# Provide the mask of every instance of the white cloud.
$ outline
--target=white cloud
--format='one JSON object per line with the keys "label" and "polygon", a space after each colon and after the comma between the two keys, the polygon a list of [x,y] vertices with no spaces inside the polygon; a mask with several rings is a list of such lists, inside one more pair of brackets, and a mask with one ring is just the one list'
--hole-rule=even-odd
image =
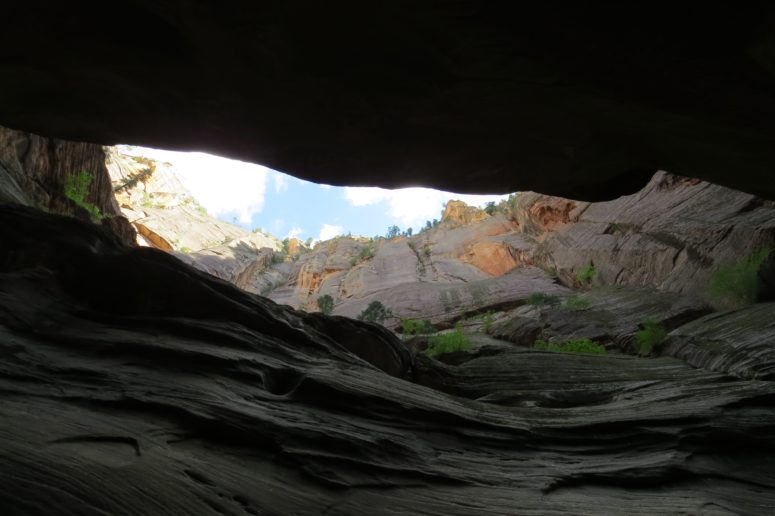
{"label": "white cloud", "polygon": [[304,233],[302,229],[298,227],[294,227],[288,232],[287,237],[290,238],[297,238],[300,234]]}
{"label": "white cloud", "polygon": [[343,227],[338,225],[323,224],[319,236],[319,240],[322,241],[328,240],[343,233]]}
{"label": "white cloud", "polygon": [[353,206],[363,206],[377,203],[389,198],[391,193],[396,191],[388,190],[376,187],[344,187],[345,197]]}
{"label": "white cloud", "polygon": [[254,213],[259,213],[263,210],[268,168],[260,165],[234,160],[199,152],[184,152],[135,147],[128,153],[148,157],[158,161],[171,163],[180,177],[184,185],[199,202],[214,216],[235,212],[240,223],[249,224]]}
{"label": "white cloud", "polygon": [[443,204],[449,200],[454,199],[461,200],[472,206],[481,206],[490,201],[497,202],[508,197],[508,195],[485,195],[457,194],[426,188],[408,188],[393,190],[371,187],[345,187],[345,198],[354,206],[365,206],[383,202],[387,203],[387,214],[405,226],[417,227],[422,226],[425,221],[440,218]]}
{"label": "white cloud", "polygon": [[288,190],[288,183],[285,175],[278,172],[274,172],[273,176],[274,182],[275,192],[279,193],[279,192]]}
{"label": "white cloud", "polygon": [[322,189],[327,190],[332,188],[332,186],[327,184],[319,184],[319,187]]}

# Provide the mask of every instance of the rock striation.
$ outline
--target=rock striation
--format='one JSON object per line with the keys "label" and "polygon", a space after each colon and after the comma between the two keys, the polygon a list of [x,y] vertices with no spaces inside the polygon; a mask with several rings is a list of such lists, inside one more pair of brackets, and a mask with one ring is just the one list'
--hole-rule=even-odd
{"label": "rock striation", "polygon": [[608,202],[587,203],[529,193],[518,196],[511,217],[519,225],[528,262],[555,272],[564,284],[577,284],[577,273],[584,267],[594,265],[596,273],[590,284],[597,285],[628,285],[695,294],[702,294],[707,285],[709,277],[718,266],[732,264],[760,250],[775,248],[775,203],[747,194],[693,179],[676,176],[665,172],[658,172],[640,192]]}
{"label": "rock striation", "polygon": [[[419,355],[415,357],[385,328],[348,319],[299,312],[248,293],[189,266],[161,250],[125,247],[115,236],[90,223],[17,206],[0,206],[0,368],[0,482],[0,506],[4,514],[366,514],[441,514],[718,513],[771,514],[775,503],[774,446],[775,386],[765,374],[733,376],[671,357],[596,356],[550,353],[507,346],[453,366]],[[760,346],[713,346],[711,363],[743,364],[758,360]],[[689,327],[675,329],[669,340],[697,333]],[[751,328],[749,335],[772,329],[765,323]],[[771,305],[760,305],[753,318],[772,311]],[[118,281],[125,287],[120,297],[113,290]]]}
{"label": "rock striation", "polygon": [[88,191],[84,200],[95,206],[103,216],[101,223],[119,236],[127,244],[135,241],[135,232],[120,211],[114,198],[109,175],[106,168],[106,153],[103,146],[44,137],[0,127],[0,203],[12,203],[35,207],[54,213],[67,215],[89,220],[90,214],[65,195],[65,186],[68,179],[80,173],[85,173],[89,179]]}
{"label": "rock striation", "polygon": [[[245,287],[281,303],[316,312],[318,297],[329,294],[335,301],[334,314],[356,317],[371,301],[380,300],[396,317],[387,324],[395,326],[400,318],[427,319],[444,327],[462,317],[490,310],[511,310],[536,293],[567,297],[572,289],[614,286],[642,289],[684,294],[700,303],[708,300],[707,285],[715,271],[763,250],[775,248],[775,204],[744,193],[659,171],[640,192],[608,202],[590,203],[526,192],[517,195],[490,214],[454,200],[447,205],[441,224],[411,237],[378,240],[341,237],[317,245],[311,252],[294,255],[295,261],[263,266],[254,284]],[[762,288],[760,299],[773,295],[767,279],[771,271],[771,260],[763,263],[759,271]]]}
{"label": "rock striation", "polygon": [[129,153],[129,149],[119,148],[110,148],[107,159],[107,168],[115,195],[122,212],[136,229],[138,245],[152,247],[177,254],[180,259],[202,270],[243,288],[260,292],[268,280],[263,273],[272,262],[276,251],[282,249],[282,244],[278,239],[259,231],[250,232],[236,225],[223,222],[208,214],[184,185],[179,173],[172,165]]}

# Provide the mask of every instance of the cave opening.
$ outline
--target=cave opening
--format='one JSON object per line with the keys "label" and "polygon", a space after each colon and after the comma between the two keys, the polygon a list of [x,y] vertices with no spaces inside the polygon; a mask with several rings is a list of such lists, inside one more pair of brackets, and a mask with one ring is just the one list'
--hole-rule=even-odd
{"label": "cave opening", "polygon": [[[771,178],[775,157],[775,3],[654,8],[500,2],[261,2],[197,3],[132,1],[116,16],[94,2],[48,4],[32,0],[7,5],[0,45],[0,346],[0,514],[356,514],[775,514],[775,183]],[[188,185],[179,158],[149,156],[146,147],[205,151],[243,161],[229,166],[202,152],[188,160],[207,181]],[[290,201],[294,190],[314,192]]]}

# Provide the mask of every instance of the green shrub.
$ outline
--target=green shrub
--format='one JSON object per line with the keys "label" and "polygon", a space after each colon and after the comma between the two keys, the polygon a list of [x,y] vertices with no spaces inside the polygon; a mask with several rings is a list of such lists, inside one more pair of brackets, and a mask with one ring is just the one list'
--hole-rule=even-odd
{"label": "green shrub", "polygon": [[654,347],[663,341],[667,337],[667,332],[663,325],[660,322],[653,319],[644,319],[641,324],[642,329],[635,333],[635,341],[640,355],[648,355],[653,351]]}
{"label": "green shrub", "polygon": [[462,323],[457,323],[454,331],[430,337],[428,346],[424,352],[429,356],[436,356],[442,354],[469,349],[471,345],[469,340],[462,332]]}
{"label": "green shrub", "polygon": [[556,296],[543,293],[533,293],[526,299],[526,303],[530,305],[539,307],[546,306],[553,306],[558,305],[560,301],[558,297]]}
{"label": "green shrub", "polygon": [[360,249],[359,255],[359,259],[363,261],[366,260],[373,258],[375,254],[375,248],[371,245],[364,247]]}
{"label": "green shrub", "polygon": [[591,263],[590,265],[583,267],[577,271],[576,276],[576,280],[581,284],[587,284],[591,282],[595,277],[597,273],[595,266]]}
{"label": "green shrub", "polygon": [[384,323],[384,320],[392,316],[392,312],[384,307],[384,305],[379,301],[372,301],[362,313],[358,317],[358,319],[367,322],[371,322],[380,324]]}
{"label": "green shrub", "polygon": [[402,319],[402,334],[406,336],[413,335],[423,335],[433,333],[436,331],[433,325],[428,320],[406,319]]}
{"label": "green shrub", "polygon": [[334,306],[334,300],[330,295],[326,294],[321,296],[317,299],[317,304],[321,312],[326,315],[330,315],[332,313]]}
{"label": "green shrub", "polygon": [[189,247],[185,246],[182,246],[180,249],[181,252],[186,253],[191,253],[192,251]]}
{"label": "green shrub", "polygon": [[715,270],[710,279],[707,291],[708,295],[719,308],[738,308],[755,302],[758,288],[758,270],[761,264],[768,256],[772,250],[767,248],[758,252],[731,265],[721,266]]}
{"label": "green shrub", "polygon": [[534,342],[533,347],[535,349],[554,352],[576,353],[603,354],[607,353],[605,347],[595,341],[586,338],[568,341],[561,343],[550,343],[543,340],[538,340]]}
{"label": "green shrub", "polygon": [[423,253],[426,258],[430,258],[431,256],[431,247],[429,244],[425,244],[423,247]]}
{"label": "green shrub", "polygon": [[285,256],[283,253],[279,252],[274,252],[272,255],[271,259],[271,263],[273,264],[277,264],[282,263],[285,261]]}
{"label": "green shrub", "polygon": [[591,303],[587,300],[577,296],[573,296],[566,299],[565,304],[566,307],[573,310],[581,310],[585,309],[589,307]]}
{"label": "green shrub", "polygon": [[489,333],[489,331],[494,321],[494,317],[493,312],[489,311],[484,314],[483,323],[483,329],[485,333]]}
{"label": "green shrub", "polygon": [[64,195],[74,203],[88,212],[92,221],[97,222],[105,218],[97,206],[86,201],[92,181],[92,175],[85,171],[82,171],[77,174],[67,177],[65,182],[64,191]]}

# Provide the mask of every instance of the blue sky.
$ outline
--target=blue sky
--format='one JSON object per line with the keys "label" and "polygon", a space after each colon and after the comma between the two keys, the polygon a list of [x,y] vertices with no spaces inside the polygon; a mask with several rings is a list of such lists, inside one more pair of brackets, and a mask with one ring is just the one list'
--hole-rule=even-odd
{"label": "blue sky", "polygon": [[490,201],[498,201],[508,195],[463,195],[425,188],[411,188],[392,190],[370,187],[336,187],[308,182],[263,166],[196,152],[179,152],[145,148],[121,146],[120,151],[171,163],[176,169],[185,185],[210,214],[225,221],[235,223],[249,230],[259,228],[281,239],[290,236],[302,239],[326,240],[340,234],[349,234],[367,236],[384,235],[390,225],[398,225],[403,231],[411,226],[416,233],[428,220],[440,217],[443,204],[450,199],[460,199],[471,205],[481,206]]}

